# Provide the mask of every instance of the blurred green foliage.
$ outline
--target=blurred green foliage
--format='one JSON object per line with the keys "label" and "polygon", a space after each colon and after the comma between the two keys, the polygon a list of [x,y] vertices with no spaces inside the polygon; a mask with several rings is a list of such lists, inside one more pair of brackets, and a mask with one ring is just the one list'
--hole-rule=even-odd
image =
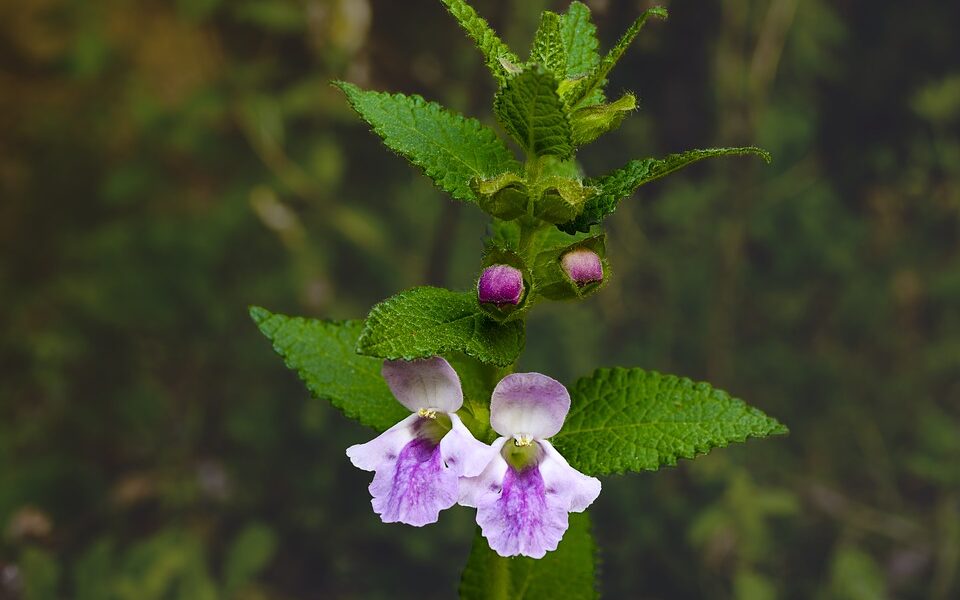
{"label": "blurred green foliage", "polygon": [[[470,512],[456,509],[426,530],[381,525],[369,509],[366,475],[350,469],[342,451],[368,434],[307,394],[274,356],[245,314],[248,303],[290,313],[353,319],[401,288],[430,283],[467,288],[478,268],[483,220],[479,211],[448,201],[365,131],[327,81],[341,78],[370,88],[419,93],[492,124],[484,65],[438,3],[378,0],[148,1],[25,0],[0,9],[0,597],[107,599],[447,598],[453,595],[473,532]],[[609,479],[592,515],[602,557],[601,581],[608,598],[955,598],[960,592],[960,78],[959,4],[927,2],[917,9],[866,0],[688,0],[669,3],[670,22],[648,26],[613,77],[611,89],[639,89],[640,108],[606,144],[591,146],[582,155],[587,174],[598,175],[633,159],[694,147],[757,144],[773,151],[773,167],[736,160],[701,166],[646,188],[609,220],[608,251],[615,278],[587,303],[534,311],[523,366],[571,380],[598,365],[640,366],[708,380],[789,423],[790,438],[732,448],[660,473]],[[475,5],[516,48],[529,44],[540,11],[563,3],[476,0]],[[606,48],[645,3],[591,1]]]}

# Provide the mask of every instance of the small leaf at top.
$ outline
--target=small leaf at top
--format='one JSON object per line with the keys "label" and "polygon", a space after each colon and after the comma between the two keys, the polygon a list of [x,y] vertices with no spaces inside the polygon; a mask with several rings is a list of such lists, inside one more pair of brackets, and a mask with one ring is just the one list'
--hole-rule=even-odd
{"label": "small leaf at top", "polygon": [[500,324],[483,314],[478,305],[475,291],[458,292],[432,287],[418,287],[401,293],[378,304],[371,310],[357,344],[357,351],[368,356],[389,359],[416,359],[452,352],[462,352],[483,362],[504,366],[512,364],[522,351],[524,344],[524,327],[521,321]]}
{"label": "small leaf at top", "polygon": [[464,0],[441,0],[449,12],[473,40],[483,55],[485,63],[499,84],[503,85],[509,77],[508,69],[504,66],[504,62],[509,65],[518,65],[521,61],[509,48],[483,18]]}
{"label": "small leaf at top", "polygon": [[587,231],[593,226],[615,211],[621,200],[630,196],[638,187],[703,159],[722,156],[741,155],[755,155],[769,163],[771,159],[770,154],[761,148],[750,147],[718,148],[702,150],[693,150],[670,155],[662,159],[643,159],[633,160],[623,167],[607,175],[587,180],[586,185],[598,189],[597,193],[587,200],[583,210],[577,218],[558,226],[562,230],[569,233],[577,231]]}
{"label": "small leaf at top", "polygon": [[666,19],[668,15],[667,11],[661,7],[654,7],[644,12],[628,29],[617,43],[589,73],[578,82],[563,97],[569,106],[579,106],[584,99],[588,98],[604,85],[609,73],[635,38],[647,20],[652,16]]}
{"label": "small leaf at top", "polygon": [[574,600],[592,600],[598,597],[595,578],[596,562],[596,545],[590,530],[591,526],[588,513],[571,513],[569,517],[569,527],[556,550],[539,559],[523,557],[502,558],[491,549],[478,530],[465,568],[461,578],[459,593],[462,600],[496,600],[507,598],[514,600],[541,600],[559,598]]}
{"label": "small leaf at top", "polygon": [[788,433],[786,427],[757,409],[705,383],[696,383],[688,379],[639,369],[597,369],[593,376],[581,378],[571,388],[571,408],[563,428],[551,441],[574,468],[591,475],[602,475],[628,471],[655,470],[664,465],[674,466],[679,458],[692,458],[733,442],[742,442],[749,438]]}
{"label": "small leaf at top", "polygon": [[628,113],[636,109],[636,97],[631,93],[627,93],[619,99],[612,103],[589,106],[575,111],[570,117],[572,132],[572,138],[575,145],[580,146],[590,143],[602,135],[609,132],[618,127]]}
{"label": "small leaf at top", "polygon": [[567,60],[565,77],[573,78],[585,75],[599,63],[600,59],[598,51],[599,44],[596,34],[596,28],[592,22],[590,10],[585,4],[576,1],[571,3],[566,13],[561,16],[560,28],[561,38],[565,47]]}
{"label": "small leaf at top", "polygon": [[520,170],[519,164],[495,132],[475,119],[467,118],[417,96],[409,96],[362,90],[353,84],[342,82],[334,82],[346,95],[351,105],[388,147],[418,166],[443,190],[460,200],[475,202],[477,198],[470,186],[472,180]]}
{"label": "small leaf at top", "polygon": [[537,156],[552,155],[567,159],[573,152],[570,123],[564,106],[557,92],[558,82],[552,74],[538,66],[533,66],[516,75],[497,94],[494,101],[494,107],[498,120],[504,128],[530,155]]}
{"label": "small leaf at top", "polygon": [[275,314],[260,307],[251,307],[250,314],[262,333],[272,342],[275,351],[282,356],[288,368],[293,369],[315,397],[328,400],[347,416],[379,431],[384,431],[409,415],[409,411],[396,401],[381,375],[382,360],[359,355],[354,350],[364,324],[360,321],[328,321]]}
{"label": "small leaf at top", "polygon": [[553,74],[557,80],[562,79],[566,76],[567,63],[566,48],[563,43],[561,32],[561,16],[549,11],[544,11],[541,16],[540,24],[536,33],[531,53],[530,63],[541,65]]}

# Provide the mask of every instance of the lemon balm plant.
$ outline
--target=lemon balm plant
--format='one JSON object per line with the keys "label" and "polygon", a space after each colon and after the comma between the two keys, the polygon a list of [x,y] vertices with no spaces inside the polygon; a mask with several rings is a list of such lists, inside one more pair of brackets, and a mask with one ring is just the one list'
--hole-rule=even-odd
{"label": "lemon balm plant", "polygon": [[465,598],[552,597],[589,598],[597,596],[594,578],[595,549],[586,511],[602,491],[601,477],[632,471],[654,470],[735,442],[787,432],[781,423],[710,385],[637,368],[599,369],[567,387],[545,374],[513,372],[525,342],[525,318],[540,302],[580,300],[600,290],[611,275],[601,222],[640,186],[707,157],[752,154],[769,161],[768,153],[753,147],[694,150],[664,157],[633,160],[605,176],[585,177],[576,162],[576,150],[617,127],[637,105],[631,92],[611,101],[604,93],[607,76],[650,17],[666,18],[666,10],[654,7],[640,16],[611,50],[601,56],[588,7],[575,1],[563,15],[544,11],[527,61],[512,52],[464,0],[441,1],[476,44],[499,88],[492,102],[497,121],[524,152],[521,163],[494,130],[420,97],[361,90],[348,82],[335,82],[353,108],[389,148],[415,165],[455,200],[471,203],[490,215],[491,222],[474,289],[463,291],[418,286],[377,304],[363,320],[339,322],[283,316],[255,306],[250,315],[311,392],[378,433],[345,450],[354,466],[372,472],[372,509],[384,522],[423,526],[437,521],[442,511],[458,503],[476,509],[478,533],[460,584]]}

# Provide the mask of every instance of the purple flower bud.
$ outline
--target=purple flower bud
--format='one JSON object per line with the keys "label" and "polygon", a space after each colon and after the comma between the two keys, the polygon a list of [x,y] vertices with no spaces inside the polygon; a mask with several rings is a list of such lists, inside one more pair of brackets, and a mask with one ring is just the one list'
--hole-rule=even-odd
{"label": "purple flower bud", "polygon": [[561,259],[562,268],[566,273],[578,286],[582,286],[592,282],[599,282],[603,280],[603,269],[600,257],[593,251],[586,248],[581,248],[571,251],[563,255]]}
{"label": "purple flower bud", "polygon": [[485,268],[477,284],[478,298],[481,303],[491,303],[499,305],[508,304],[516,305],[520,302],[524,288],[522,273],[519,269],[503,264],[496,264]]}

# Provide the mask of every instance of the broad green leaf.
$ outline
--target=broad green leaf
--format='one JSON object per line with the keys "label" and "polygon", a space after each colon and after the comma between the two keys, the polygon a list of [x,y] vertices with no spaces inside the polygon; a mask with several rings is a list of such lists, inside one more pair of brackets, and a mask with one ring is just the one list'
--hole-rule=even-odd
{"label": "broad green leaf", "polygon": [[419,287],[401,293],[378,304],[370,312],[357,345],[357,351],[373,357],[409,360],[452,352],[462,352],[483,362],[506,366],[514,362],[524,347],[524,325],[518,321],[500,324],[483,314],[477,304],[475,291],[458,292],[432,287]]}
{"label": "broad green leaf", "polygon": [[463,0],[440,0],[450,13],[473,40],[483,55],[485,63],[497,81],[502,85],[506,82],[509,74],[503,63],[505,62],[515,65],[520,64],[520,59],[512,52],[483,18],[479,16],[473,8]]}
{"label": "broad green leaf", "polygon": [[347,416],[379,431],[384,431],[409,415],[409,411],[396,401],[381,375],[382,360],[356,354],[356,345],[363,327],[363,321],[327,321],[274,314],[260,307],[251,307],[250,313],[260,330],[273,344],[274,350],[283,357],[288,368],[295,370],[300,378],[315,397],[328,400]]}
{"label": "broad green leaf", "polygon": [[562,79],[566,76],[567,62],[566,48],[561,35],[561,16],[549,11],[544,11],[541,16],[539,27],[537,31],[531,52],[530,62],[541,65],[549,71],[558,79]]}
{"label": "broad green leaf", "polygon": [[743,442],[748,438],[787,433],[787,429],[774,419],[706,383],[697,383],[688,379],[639,369],[598,369],[592,376],[579,379],[571,389],[571,409],[562,430],[551,440],[572,466],[593,476],[630,471],[655,470],[664,465],[675,465],[679,458],[692,458],[733,442]]}
{"label": "broad green leaf", "polygon": [[627,93],[619,99],[612,103],[589,106],[575,111],[570,117],[573,143],[579,147],[595,140],[602,135],[618,127],[628,113],[636,109],[636,97],[631,93]]}
{"label": "broad green leaf", "polygon": [[503,558],[492,551],[478,529],[460,584],[460,597],[464,600],[498,600],[506,598],[513,600],[540,600],[560,598],[571,600],[591,600],[598,597],[595,580],[596,560],[596,546],[590,531],[590,519],[587,513],[574,513],[569,516],[570,526],[556,550],[548,553],[541,560],[522,557]]}
{"label": "broad green leaf", "polygon": [[565,158],[572,154],[571,127],[563,104],[557,92],[557,80],[548,72],[538,67],[530,67],[514,77],[497,94],[494,101],[494,109],[499,121],[507,132],[530,154],[536,156],[553,155]]}
{"label": "broad green leaf", "polygon": [[652,16],[666,19],[668,15],[667,11],[661,7],[654,7],[644,12],[631,26],[624,34],[619,41],[583,79],[576,83],[564,98],[568,105],[577,106],[586,98],[590,97],[597,89],[601,89],[604,84],[609,73],[633,41],[648,19]]}
{"label": "broad green leaf", "polygon": [[334,82],[346,95],[351,105],[387,146],[417,166],[442,189],[458,200],[477,201],[469,183],[475,178],[485,178],[520,169],[519,164],[495,132],[474,119],[459,115],[421,97],[362,90],[353,84],[342,82]]}
{"label": "broad green leaf", "polygon": [[585,75],[599,63],[598,42],[596,35],[596,29],[591,20],[590,10],[585,4],[576,1],[571,3],[566,13],[561,16],[560,29],[561,36],[566,52],[567,62],[565,76],[571,78]]}
{"label": "broad green leaf", "polygon": [[718,148],[702,150],[693,150],[670,155],[662,159],[647,158],[632,161],[620,169],[604,176],[588,180],[586,184],[597,189],[598,193],[587,200],[583,210],[577,218],[559,226],[564,232],[587,231],[591,226],[600,222],[615,211],[620,201],[630,196],[638,187],[706,158],[736,155],[756,155],[769,164],[771,157],[767,151],[754,147],[740,147],[738,148]]}

